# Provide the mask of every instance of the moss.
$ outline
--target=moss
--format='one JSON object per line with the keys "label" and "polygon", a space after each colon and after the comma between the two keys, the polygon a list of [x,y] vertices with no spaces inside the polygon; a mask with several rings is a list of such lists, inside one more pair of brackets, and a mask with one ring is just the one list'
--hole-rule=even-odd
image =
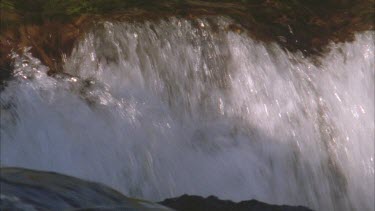
{"label": "moss", "polygon": [[10,0],[4,0],[0,1],[0,10],[13,10],[15,9],[14,4],[14,2]]}

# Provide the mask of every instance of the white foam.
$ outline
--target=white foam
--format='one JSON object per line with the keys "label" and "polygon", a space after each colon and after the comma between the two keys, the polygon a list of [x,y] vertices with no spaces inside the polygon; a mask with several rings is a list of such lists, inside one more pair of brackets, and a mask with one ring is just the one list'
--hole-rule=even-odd
{"label": "white foam", "polygon": [[318,210],[374,210],[374,32],[368,32],[358,35],[353,43],[332,45],[332,51],[322,59],[320,66],[300,55],[284,52],[277,45],[257,43],[245,35],[226,31],[230,20],[218,18],[216,22],[220,30],[212,30],[208,20],[198,20],[194,26],[190,21],[174,19],[157,23],[132,24],[126,23],[101,23],[83,38],[66,62],[64,71],[69,74],[52,77],[46,75],[47,68],[29,54],[15,55],[16,76],[1,93],[1,166],[16,166],[55,171],[104,183],[132,196],[155,200],[184,194],[215,195],[224,199],[245,200],[253,198],[270,203],[298,205],[305,205]]}

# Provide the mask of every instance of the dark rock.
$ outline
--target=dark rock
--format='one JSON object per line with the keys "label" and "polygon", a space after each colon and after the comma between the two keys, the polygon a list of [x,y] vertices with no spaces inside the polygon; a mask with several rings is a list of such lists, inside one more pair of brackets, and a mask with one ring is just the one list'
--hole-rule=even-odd
{"label": "dark rock", "polygon": [[94,211],[114,211],[118,210],[125,211],[170,211],[173,209],[180,211],[310,211],[310,209],[301,206],[271,205],[254,200],[244,201],[236,203],[228,200],[221,200],[214,196],[205,197],[184,195],[177,198],[166,199],[158,204],[142,200],[127,197],[116,191],[101,184],[87,181],[72,177],[51,172],[38,171],[20,168],[0,168],[0,210],[59,210]]}
{"label": "dark rock", "polygon": [[210,196],[205,198],[198,196],[185,195],[175,198],[167,199],[159,203],[165,206],[181,211],[312,211],[306,207],[298,206],[274,205],[267,204],[256,200],[242,201],[237,203],[227,200],[222,200],[214,196]]}
{"label": "dark rock", "polygon": [[0,168],[0,210],[97,210],[112,210],[135,211],[165,211],[172,210],[161,205],[146,201],[127,197],[116,191],[101,184],[97,183],[89,182],[76,178],[55,173],[30,170],[19,168]]}

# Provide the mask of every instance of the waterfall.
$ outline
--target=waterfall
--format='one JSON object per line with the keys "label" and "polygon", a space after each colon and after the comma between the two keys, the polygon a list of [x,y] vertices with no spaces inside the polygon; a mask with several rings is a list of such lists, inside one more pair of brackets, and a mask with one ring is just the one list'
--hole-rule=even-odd
{"label": "waterfall", "polygon": [[54,171],[106,184],[129,196],[158,200],[187,193],[205,196],[212,195],[236,201],[254,199],[276,204],[304,205],[317,210],[374,210],[374,32],[366,32],[356,35],[355,42],[330,45],[331,50],[320,58],[305,57],[300,53],[285,52],[278,44],[257,42],[245,33],[228,30],[232,20],[225,18],[210,18],[191,20],[170,18],[164,20],[138,23],[98,22],[76,45],[70,56],[64,56],[63,73],[47,76],[48,68],[26,50],[21,54],[14,54],[13,78],[1,93],[1,166],[13,166]]}

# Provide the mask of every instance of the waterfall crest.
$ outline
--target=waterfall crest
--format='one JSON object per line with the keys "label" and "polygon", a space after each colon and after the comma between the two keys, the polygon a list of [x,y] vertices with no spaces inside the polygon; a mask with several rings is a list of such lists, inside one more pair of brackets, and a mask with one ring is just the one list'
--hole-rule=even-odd
{"label": "waterfall crest", "polygon": [[274,204],[304,205],[317,210],[373,210],[374,186],[374,32],[367,32],[357,35],[353,43],[331,44],[331,51],[317,62],[296,53],[285,52],[278,45],[255,42],[244,33],[228,31],[231,20],[225,18],[188,20],[171,18],[163,21],[139,23],[100,23],[82,38],[64,64],[64,72],[53,77],[47,76],[47,67],[25,50],[23,55],[14,54],[14,78],[1,93],[1,165],[55,171],[107,184],[129,196],[157,200],[186,193],[205,196],[212,195],[238,201],[252,198]]}

